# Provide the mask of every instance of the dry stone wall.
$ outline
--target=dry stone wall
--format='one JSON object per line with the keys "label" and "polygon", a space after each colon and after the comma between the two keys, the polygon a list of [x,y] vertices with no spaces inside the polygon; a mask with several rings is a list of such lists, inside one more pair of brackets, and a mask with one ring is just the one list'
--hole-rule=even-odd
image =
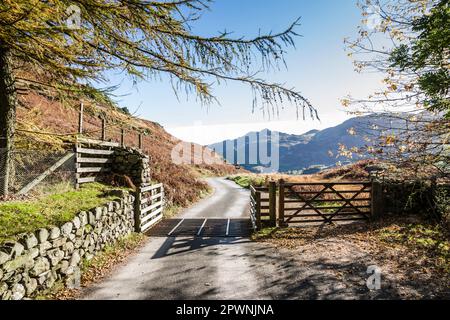
{"label": "dry stone wall", "polygon": [[116,148],[114,154],[112,169],[114,173],[121,174],[129,176],[135,185],[135,186],[146,185],[150,184],[151,180],[149,158],[146,154],[137,149],[129,148]]}
{"label": "dry stone wall", "polygon": [[26,298],[32,298],[39,291],[52,288],[58,282],[62,282],[69,287],[77,287],[80,276],[80,267],[83,261],[92,259],[94,255],[109,245],[130,234],[134,231],[134,197],[125,191],[120,191],[120,201],[111,202],[104,206],[96,208],[90,211],[77,214],[73,220],[62,225],[39,230],[35,233],[25,234],[18,237],[19,240],[5,243],[0,247],[0,299],[7,300],[18,300]]}

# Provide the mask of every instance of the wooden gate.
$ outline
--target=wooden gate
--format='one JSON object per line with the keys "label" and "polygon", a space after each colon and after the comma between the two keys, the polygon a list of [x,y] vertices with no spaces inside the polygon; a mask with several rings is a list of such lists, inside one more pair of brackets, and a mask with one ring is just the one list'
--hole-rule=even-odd
{"label": "wooden gate", "polygon": [[135,207],[135,232],[145,232],[163,218],[164,196],[164,191],[163,184],[156,184],[137,188],[136,194]]}
{"label": "wooden gate", "polygon": [[372,213],[372,182],[327,182],[305,183],[287,183],[280,179],[279,184],[279,225],[283,226],[296,223],[315,223],[322,222],[329,223],[336,221],[365,220],[369,219]]}
{"label": "wooden gate", "polygon": [[101,180],[103,176],[111,171],[112,157],[114,153],[113,148],[119,147],[119,143],[112,142],[89,139],[82,138],[78,138],[75,148],[76,180],[76,188],[85,183],[89,183]]}

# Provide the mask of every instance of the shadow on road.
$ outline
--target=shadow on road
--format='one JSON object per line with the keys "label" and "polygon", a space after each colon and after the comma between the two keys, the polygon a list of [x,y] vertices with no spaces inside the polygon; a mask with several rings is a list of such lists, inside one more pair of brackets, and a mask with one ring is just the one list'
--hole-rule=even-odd
{"label": "shadow on road", "polygon": [[171,237],[167,237],[166,239],[159,249],[154,254],[151,259],[157,259],[161,258],[189,252],[195,251],[209,247],[216,246],[231,245],[248,243],[252,242],[248,239],[240,237],[232,237],[224,238],[216,237],[212,238],[200,237],[185,237],[181,238]]}
{"label": "shadow on road", "polygon": [[382,268],[381,290],[370,291],[366,285],[368,265],[377,265],[381,258],[355,248],[343,251],[338,249],[345,246],[345,241],[334,240],[334,247],[327,243],[322,243],[323,247],[310,244],[298,250],[287,250],[267,243],[253,242],[245,238],[167,237],[156,246],[145,249],[128,267],[89,292],[88,299],[189,299],[197,300],[210,299],[244,299],[248,300],[267,299],[280,299],[284,300],[301,299],[357,299],[448,298],[448,292],[431,290],[425,279],[413,279],[393,274]]}

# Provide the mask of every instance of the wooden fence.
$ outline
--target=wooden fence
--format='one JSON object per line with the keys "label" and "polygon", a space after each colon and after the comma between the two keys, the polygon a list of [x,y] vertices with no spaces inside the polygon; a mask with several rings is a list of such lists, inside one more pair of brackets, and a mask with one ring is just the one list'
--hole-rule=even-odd
{"label": "wooden fence", "polygon": [[162,184],[150,185],[152,186],[139,187],[136,192],[135,211],[135,228],[136,232],[144,232],[146,231],[163,218],[164,198],[164,189]]}
{"label": "wooden fence", "polygon": [[[122,147],[126,146],[125,145],[125,135],[126,131],[124,127],[120,125],[112,123],[107,124],[106,118],[101,117],[101,129],[93,132],[101,131],[101,140],[89,140],[92,141],[107,141],[107,126],[109,129],[116,128],[120,128],[120,143],[116,143]],[[149,133],[146,129],[127,126],[129,131],[130,130],[136,134],[138,138],[138,143],[137,147],[142,150],[143,146],[143,135],[147,135]],[[79,137],[86,133],[84,129],[84,103],[80,102],[79,116],[78,131]]]}
{"label": "wooden fence", "polygon": [[272,227],[276,226],[276,182],[270,182],[269,187],[260,187],[250,186],[251,195],[250,196],[250,214],[252,225],[255,230],[259,230],[263,227]]}
{"label": "wooden fence", "polygon": [[105,173],[111,172],[112,157],[114,153],[113,148],[121,146],[118,144],[120,143],[97,140],[81,138],[78,138],[75,148],[76,180],[76,187],[78,188],[81,184],[93,182],[97,181],[103,177]]}

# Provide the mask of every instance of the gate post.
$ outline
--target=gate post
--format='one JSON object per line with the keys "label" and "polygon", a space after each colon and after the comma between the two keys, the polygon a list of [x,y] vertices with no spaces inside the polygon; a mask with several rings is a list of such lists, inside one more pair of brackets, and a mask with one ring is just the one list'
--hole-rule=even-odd
{"label": "gate post", "polygon": [[75,180],[74,182],[75,188],[77,191],[80,187],[79,181],[80,177],[79,169],[81,166],[79,162],[80,154],[78,151],[78,149],[80,146],[78,142],[78,137],[74,147],[75,157],[74,156],[75,168]]}
{"label": "gate post", "polygon": [[261,216],[261,194],[258,190],[255,194],[256,206],[256,224],[257,230],[261,230],[262,229]]}
{"label": "gate post", "polygon": [[140,184],[136,189],[135,199],[134,212],[134,216],[135,232],[141,233],[141,213],[142,193],[142,188]]}
{"label": "gate post", "polygon": [[373,180],[372,182],[371,195],[371,216],[374,220],[375,219],[379,218],[383,213],[383,199],[382,186],[380,182],[378,181]]}
{"label": "gate post", "polygon": [[281,227],[285,227],[287,226],[284,221],[284,214],[285,196],[285,188],[284,181],[285,180],[281,179],[279,181],[279,213],[278,226]]}
{"label": "gate post", "polygon": [[274,181],[270,181],[272,182],[269,182],[269,209],[270,223],[270,227],[276,227],[277,224],[276,219],[276,184]]}

